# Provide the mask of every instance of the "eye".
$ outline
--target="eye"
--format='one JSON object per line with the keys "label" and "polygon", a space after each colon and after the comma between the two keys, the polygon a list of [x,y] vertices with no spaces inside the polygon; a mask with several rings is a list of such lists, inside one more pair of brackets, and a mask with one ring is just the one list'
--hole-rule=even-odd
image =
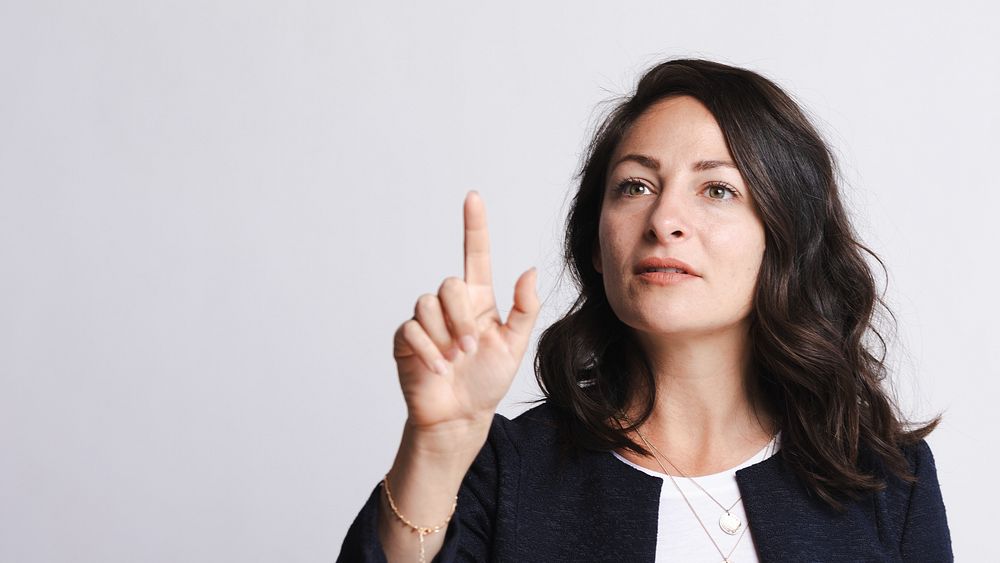
{"label": "eye", "polygon": [[635,192],[632,188],[649,190],[649,187],[634,178],[627,178],[617,185],[615,189],[615,193],[623,195],[626,197],[635,197],[643,194]]}
{"label": "eye", "polygon": [[[719,182],[713,182],[705,188],[704,192],[709,192],[709,199],[712,199],[720,201],[725,201],[734,199],[740,197],[738,192],[733,188],[727,184]],[[724,197],[727,191],[732,197]],[[722,197],[715,197],[715,193],[721,196]]]}

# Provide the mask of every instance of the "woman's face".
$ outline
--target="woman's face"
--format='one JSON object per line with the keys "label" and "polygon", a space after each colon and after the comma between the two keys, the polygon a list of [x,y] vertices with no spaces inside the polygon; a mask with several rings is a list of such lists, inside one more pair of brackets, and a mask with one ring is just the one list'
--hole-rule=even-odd
{"label": "woman's face", "polygon": [[[741,327],[748,317],[765,246],[764,225],[756,213],[751,194],[727,148],[721,129],[707,108],[691,96],[677,96],[658,101],[639,117],[619,144],[610,162],[599,225],[599,248],[594,249],[594,266],[602,275],[610,305],[619,318],[642,335],[655,339],[657,335],[707,335]],[[686,263],[696,276],[645,272],[643,260],[673,258]]]}

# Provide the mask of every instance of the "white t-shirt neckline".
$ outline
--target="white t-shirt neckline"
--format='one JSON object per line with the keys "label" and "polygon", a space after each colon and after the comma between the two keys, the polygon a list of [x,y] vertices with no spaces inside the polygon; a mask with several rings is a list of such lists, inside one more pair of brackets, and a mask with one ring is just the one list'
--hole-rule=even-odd
{"label": "white t-shirt neckline", "polygon": [[[751,456],[734,467],[706,475],[701,475],[694,478],[701,486],[706,488],[710,485],[728,483],[735,477],[737,471],[746,467],[757,464],[776,454],[781,447],[781,433],[780,429],[773,439]],[[615,457],[633,468],[666,481],[670,481],[670,475],[644,467],[621,456],[618,452],[612,451]],[[673,475],[674,479],[685,480],[684,477]]]}

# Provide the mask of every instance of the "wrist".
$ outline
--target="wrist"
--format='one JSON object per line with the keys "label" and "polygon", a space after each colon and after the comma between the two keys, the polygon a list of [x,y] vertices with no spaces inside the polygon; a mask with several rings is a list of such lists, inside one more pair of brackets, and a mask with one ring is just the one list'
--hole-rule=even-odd
{"label": "wrist", "polygon": [[404,425],[403,444],[414,455],[431,460],[468,459],[470,463],[478,453],[487,439],[493,419],[493,413],[488,415],[425,426],[415,425],[408,419]]}

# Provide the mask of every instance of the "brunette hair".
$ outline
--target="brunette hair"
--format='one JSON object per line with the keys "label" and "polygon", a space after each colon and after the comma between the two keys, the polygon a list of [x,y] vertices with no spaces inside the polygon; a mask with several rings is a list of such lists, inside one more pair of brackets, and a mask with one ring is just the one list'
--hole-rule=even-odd
{"label": "brunette hair", "polygon": [[[601,276],[592,265],[610,157],[632,124],[651,105],[669,96],[688,95],[698,100],[714,115],[738,168],[754,194],[756,209],[764,224],[766,244],[750,314],[751,370],[747,386],[755,407],[765,408],[782,431],[781,459],[827,504],[841,511],[843,499],[884,488],[878,465],[908,482],[914,481],[901,447],[918,443],[938,425],[940,414],[925,425],[910,429],[882,384],[887,374],[885,341],[873,323],[877,305],[893,315],[876,290],[876,282],[862,253],[870,254],[885,269],[883,261],[857,239],[839,196],[835,163],[828,146],[792,98],[770,80],[751,71],[697,58],[663,61],[644,73],[632,95],[622,98],[598,126],[576,179],[580,181],[569,212],[563,256],[580,293],[567,313],[542,333],[535,357],[535,373],[542,390],[561,418],[560,426],[570,445],[599,450],[625,448],[647,456],[648,452],[626,434],[647,419],[656,401],[653,368],[625,325],[610,308]],[[611,423],[633,398],[639,400],[641,415],[627,428]],[[880,341],[881,353],[877,358],[866,339],[869,330]]]}

